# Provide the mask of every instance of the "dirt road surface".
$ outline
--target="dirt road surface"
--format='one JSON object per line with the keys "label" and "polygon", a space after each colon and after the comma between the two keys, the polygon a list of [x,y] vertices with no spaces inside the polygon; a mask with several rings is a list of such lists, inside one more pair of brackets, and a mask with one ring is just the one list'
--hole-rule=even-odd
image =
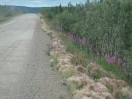
{"label": "dirt road surface", "polygon": [[63,99],[70,99],[67,94],[67,90],[63,84],[62,86],[62,79],[60,75],[60,74],[55,71],[52,70],[49,63],[50,57],[45,54],[45,50],[47,50],[48,49],[47,44],[49,44],[50,40],[49,36],[48,36],[43,32],[42,31],[40,25],[40,19],[38,15],[34,14],[27,14],[16,17],[9,21],[4,23],[0,24],[0,99],[60,99],[60,95],[66,97]]}

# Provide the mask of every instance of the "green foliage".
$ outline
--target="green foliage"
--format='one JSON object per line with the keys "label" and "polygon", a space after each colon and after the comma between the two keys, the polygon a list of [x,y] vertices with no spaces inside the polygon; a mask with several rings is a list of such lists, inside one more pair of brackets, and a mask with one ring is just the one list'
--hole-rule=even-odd
{"label": "green foliage", "polygon": [[13,16],[14,16],[20,13],[17,9],[11,9],[7,6],[6,5],[4,6],[0,5],[0,22],[2,22]]}
{"label": "green foliage", "polygon": [[128,96],[124,96],[120,93],[122,92],[118,92],[117,94],[116,92],[116,99],[132,99]]}
{"label": "green foliage", "polygon": [[85,37],[88,43],[93,46],[93,51],[94,53],[98,51],[102,53],[106,53],[110,55],[110,56],[114,55],[117,57],[122,57],[124,53],[121,51],[130,48],[131,44],[130,42],[132,42],[130,38],[131,36],[131,31],[130,27],[132,23],[131,19],[131,3],[128,4],[117,1],[119,0],[112,1],[114,0],[105,0],[101,3],[98,3],[94,2],[90,3],[87,1],[85,5],[81,4],[77,4],[75,8],[70,2],[68,5],[68,7],[63,7],[62,9],[61,5],[58,7],[53,7],[52,9],[44,10],[42,12],[46,18],[50,19],[53,23],[55,26],[63,28],[65,31],[72,32],[72,34],[77,35],[78,35],[83,38],[84,37]]}
{"label": "green foliage", "polygon": [[46,55],[49,56],[50,56],[50,50],[49,48],[46,52],[45,50]]}
{"label": "green foliage", "polygon": [[[124,74],[128,77],[127,79],[130,79],[130,72],[132,77],[132,27],[131,29],[132,23],[132,1],[130,0],[102,0],[95,2],[89,2],[89,0],[84,4],[76,4],[76,6],[73,6],[70,2],[67,7],[61,7],[61,5],[57,7],[52,7],[52,9],[44,10],[42,11],[44,16],[52,21],[54,27],[58,27],[63,29],[64,31],[69,32],[73,35],[77,36],[81,38],[85,38],[86,40],[87,45],[83,46],[82,46],[77,42],[72,41],[73,45],[68,43],[67,46],[68,44],[67,50],[68,50],[73,53],[75,48],[76,49],[81,49],[82,51],[83,52],[89,56],[91,60],[96,60],[102,65],[105,70],[110,71],[111,71],[117,74],[119,78],[123,78],[124,79]],[[119,66],[118,67],[116,63],[115,64],[107,64],[109,63],[105,61],[107,60],[103,58],[106,53],[110,57],[115,56],[117,61],[120,57],[122,61],[124,57],[126,57],[126,61],[124,62]],[[98,51],[100,55],[99,58],[96,58],[97,53]],[[51,18],[47,16],[48,14],[52,14],[52,18]],[[122,73],[124,73],[123,76],[122,77]]]}
{"label": "green foliage", "polygon": [[59,99],[64,99],[66,98],[62,95],[61,94]]}

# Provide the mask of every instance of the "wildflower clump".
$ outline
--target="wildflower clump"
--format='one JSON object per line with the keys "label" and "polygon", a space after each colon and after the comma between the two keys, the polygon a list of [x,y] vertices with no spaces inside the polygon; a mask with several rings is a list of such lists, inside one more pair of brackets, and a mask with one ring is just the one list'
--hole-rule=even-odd
{"label": "wildflower clump", "polygon": [[76,90],[74,93],[74,99],[86,99],[84,98],[89,99],[115,99],[113,97],[106,87],[102,84],[97,82],[98,83],[93,83],[89,84],[82,89],[80,90]]}
{"label": "wildflower clump", "polygon": [[68,78],[67,81],[75,85],[76,85],[77,89],[78,88],[82,86],[86,86],[85,85],[94,83],[94,79],[93,81],[90,77],[83,73],[78,72],[78,74],[75,74],[75,75]]}
{"label": "wildflower clump", "polygon": [[131,90],[127,83],[126,82],[122,80],[113,79],[106,77],[102,77],[104,78],[101,78],[97,81],[103,84],[107,87],[114,97],[116,99],[117,98],[119,93],[124,96],[128,96],[131,97],[132,93],[131,95]]}

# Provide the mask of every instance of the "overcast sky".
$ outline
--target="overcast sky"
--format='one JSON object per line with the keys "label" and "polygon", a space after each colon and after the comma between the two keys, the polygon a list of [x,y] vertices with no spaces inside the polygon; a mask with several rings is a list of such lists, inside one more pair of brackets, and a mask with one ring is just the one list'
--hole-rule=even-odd
{"label": "overcast sky", "polygon": [[21,6],[36,7],[46,7],[57,6],[61,3],[62,6],[66,6],[70,1],[74,6],[76,3],[84,3],[87,1],[85,0],[0,0],[0,4],[2,5],[6,5],[4,4],[9,5],[17,5]]}

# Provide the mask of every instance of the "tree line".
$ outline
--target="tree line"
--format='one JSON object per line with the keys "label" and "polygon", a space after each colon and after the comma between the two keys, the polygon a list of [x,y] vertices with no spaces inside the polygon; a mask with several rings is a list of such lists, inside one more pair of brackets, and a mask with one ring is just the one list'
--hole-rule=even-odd
{"label": "tree line", "polygon": [[12,9],[8,6],[4,5],[0,5],[0,20],[2,20],[9,17],[13,16],[19,13],[21,12],[17,9]]}
{"label": "tree line", "polygon": [[54,27],[59,30],[62,31],[70,36],[70,38],[78,41],[89,51],[94,55],[97,55],[106,58],[106,59],[109,64],[115,64],[120,65],[126,75],[131,76],[132,76],[132,1],[130,0],[104,0],[89,2],[91,1],[87,0],[85,4],[76,4],[75,6],[68,2],[68,6],[64,7],[61,6],[61,3],[59,6],[53,7],[50,9],[43,9],[41,13],[45,16],[44,17],[51,21]]}

